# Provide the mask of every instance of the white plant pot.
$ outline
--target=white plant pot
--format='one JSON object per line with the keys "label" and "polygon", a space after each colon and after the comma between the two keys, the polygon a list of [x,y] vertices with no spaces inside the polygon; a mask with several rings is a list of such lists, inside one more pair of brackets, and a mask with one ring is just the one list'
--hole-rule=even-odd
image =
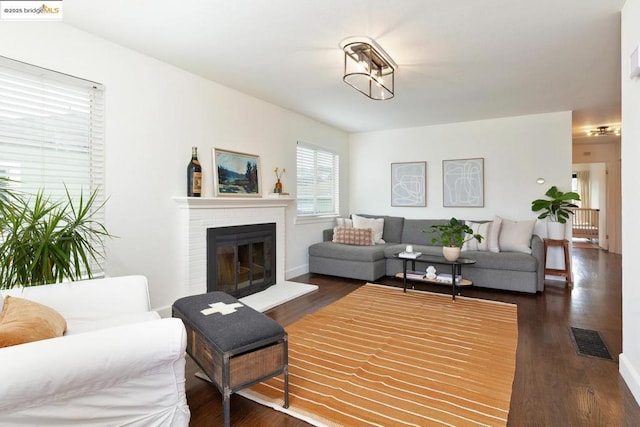
{"label": "white plant pot", "polygon": [[443,246],[443,257],[449,261],[455,261],[460,257],[461,249],[460,247],[453,247]]}
{"label": "white plant pot", "polygon": [[554,221],[549,221],[547,224],[547,238],[554,240],[565,240],[565,224]]}

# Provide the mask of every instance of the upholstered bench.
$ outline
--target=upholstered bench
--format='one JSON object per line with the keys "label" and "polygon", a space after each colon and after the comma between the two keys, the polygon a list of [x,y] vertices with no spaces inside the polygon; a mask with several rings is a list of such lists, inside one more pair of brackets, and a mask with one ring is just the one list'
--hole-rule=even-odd
{"label": "upholstered bench", "polygon": [[224,425],[230,426],[230,395],[236,391],[277,375],[284,374],[284,407],[288,408],[288,354],[287,335],[283,327],[271,318],[243,304],[233,297],[223,292],[212,292],[205,294],[185,297],[176,301],[172,306],[173,316],[182,319],[187,331],[187,352],[194,360],[221,392],[223,399]]}

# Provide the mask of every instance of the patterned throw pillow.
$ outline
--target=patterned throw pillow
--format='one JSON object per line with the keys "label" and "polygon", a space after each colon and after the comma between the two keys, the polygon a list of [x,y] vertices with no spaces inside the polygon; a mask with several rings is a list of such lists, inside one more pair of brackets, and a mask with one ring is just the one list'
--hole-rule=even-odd
{"label": "patterned throw pillow", "polygon": [[351,245],[365,246],[374,245],[372,229],[368,228],[338,227],[334,227],[333,242]]}

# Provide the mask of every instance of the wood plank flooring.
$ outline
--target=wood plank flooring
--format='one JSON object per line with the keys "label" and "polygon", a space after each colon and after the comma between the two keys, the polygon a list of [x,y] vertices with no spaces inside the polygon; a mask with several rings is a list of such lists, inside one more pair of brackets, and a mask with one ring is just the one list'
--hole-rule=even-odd
{"label": "wood plank flooring", "polygon": [[[531,295],[476,288],[463,288],[463,295],[518,304],[519,337],[514,384],[509,419],[509,426],[640,426],[640,408],[618,373],[618,355],[622,351],[621,336],[621,256],[599,250],[575,248],[573,252],[574,286],[569,288],[563,282],[547,281],[544,294]],[[272,309],[267,314],[285,326],[331,303],[365,283],[360,281],[310,274],[292,280],[320,285],[318,291]],[[190,425],[195,427],[222,425],[221,397],[215,387],[193,376],[197,369],[194,361],[187,359],[187,397],[192,416]],[[308,424],[233,394],[231,401],[231,426],[308,426]],[[572,343],[569,330],[570,326],[599,330],[615,361],[577,355]],[[420,289],[446,293],[451,289],[440,285],[416,284]],[[384,278],[375,282],[400,287],[403,281],[393,278]]]}

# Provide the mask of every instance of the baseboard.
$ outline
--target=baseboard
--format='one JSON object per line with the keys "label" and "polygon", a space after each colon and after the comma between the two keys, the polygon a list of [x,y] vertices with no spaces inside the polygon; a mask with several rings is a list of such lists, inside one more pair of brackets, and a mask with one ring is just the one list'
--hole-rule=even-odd
{"label": "baseboard", "polygon": [[619,372],[622,377],[630,390],[635,399],[637,403],[640,403],[640,374],[625,355],[624,353],[619,355]]}
{"label": "baseboard", "polygon": [[309,266],[308,264],[304,264],[302,265],[285,271],[285,280],[289,280],[289,279],[303,275],[309,273]]}

